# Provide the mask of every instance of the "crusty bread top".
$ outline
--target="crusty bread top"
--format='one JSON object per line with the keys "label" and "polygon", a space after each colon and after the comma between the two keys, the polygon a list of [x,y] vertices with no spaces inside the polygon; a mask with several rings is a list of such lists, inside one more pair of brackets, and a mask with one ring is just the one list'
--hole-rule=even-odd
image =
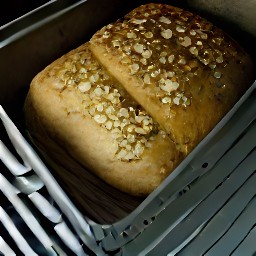
{"label": "crusty bread top", "polygon": [[29,130],[46,148],[50,142],[36,132],[42,130],[68,152],[105,181],[121,190],[134,195],[146,195],[155,189],[180,162],[217,123],[239,98],[252,82],[253,65],[249,57],[240,46],[222,31],[198,16],[171,6],[159,4],[148,4],[137,8],[123,18],[112,24],[108,25],[96,33],[90,41],[65,55],[51,64],[33,79],[25,108]]}
{"label": "crusty bread top", "polygon": [[[68,114],[79,111],[83,114],[88,112],[91,118],[102,127],[109,131],[114,140],[115,146],[115,158],[126,161],[139,159],[146,147],[150,147],[151,141],[153,141],[158,133],[165,134],[165,132],[159,129],[159,126],[145,110],[138,103],[133,100],[114,78],[109,75],[96,60],[88,48],[88,43],[85,44],[66,55],[59,61],[54,63],[43,73],[44,81],[38,81],[38,79],[34,79],[33,86],[41,87],[41,83],[45,88],[47,84],[59,93],[64,95],[64,91],[76,91],[76,94],[79,95],[81,103],[74,102],[74,109],[66,108]],[[68,107],[68,97],[65,99]],[[47,82],[46,77],[49,77]]]}
{"label": "crusty bread top", "polygon": [[251,83],[253,66],[250,58],[239,45],[222,31],[204,19],[187,11],[172,6],[160,4],[148,4],[136,8],[123,18],[112,24],[106,26],[96,33],[91,40],[90,48],[96,57],[124,87],[151,115],[160,125],[183,152],[188,153],[217,123],[238,99]]}

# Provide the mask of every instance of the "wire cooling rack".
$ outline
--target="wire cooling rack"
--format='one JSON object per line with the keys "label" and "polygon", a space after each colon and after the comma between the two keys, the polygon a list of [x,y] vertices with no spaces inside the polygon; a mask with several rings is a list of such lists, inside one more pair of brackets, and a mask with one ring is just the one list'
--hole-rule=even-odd
{"label": "wire cooling rack", "polygon": [[0,109],[0,116],[10,141],[0,141],[0,158],[2,162],[0,176],[0,252],[4,255],[137,255],[233,255],[253,255],[256,251],[255,237],[256,189],[255,183],[256,159],[256,93],[254,84],[220,123],[216,127],[163,183],[150,195],[127,217],[111,225],[100,225],[83,216],[73,204],[36,153],[15,126],[2,107]]}

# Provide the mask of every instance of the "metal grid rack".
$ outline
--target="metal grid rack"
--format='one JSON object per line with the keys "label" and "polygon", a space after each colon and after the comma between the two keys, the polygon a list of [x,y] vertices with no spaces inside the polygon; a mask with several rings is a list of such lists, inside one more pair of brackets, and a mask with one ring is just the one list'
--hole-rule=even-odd
{"label": "metal grid rack", "polygon": [[1,236],[0,251],[5,255],[11,255],[17,250],[25,255],[63,255],[83,255],[95,253],[101,255],[108,253],[119,255],[187,255],[234,255],[238,255],[242,252],[251,255],[256,251],[255,238],[255,214],[256,206],[255,202],[256,140],[256,98],[255,83],[246,94],[216,128],[187,158],[177,169],[174,173],[133,212],[122,220],[112,225],[104,226],[97,224],[82,216],[69,199],[51,175],[49,171],[2,109],[0,115],[11,142],[23,161],[18,161],[18,157],[8,149],[2,141],[0,145],[0,157],[6,168],[1,167],[0,182],[1,197],[0,218],[1,226],[6,232]]}
{"label": "metal grid rack", "polygon": [[[0,255],[124,255],[254,255],[256,251],[255,215],[256,207],[255,195],[256,191],[255,183],[256,157],[256,82],[216,127],[161,185],[138,206],[133,212],[123,219],[110,225],[99,225],[81,214],[59,185],[36,153],[15,126],[2,107],[0,109],[0,116],[8,136],[0,139]],[[2,42],[9,44],[10,37],[6,37]],[[66,11],[74,8],[69,6]]]}

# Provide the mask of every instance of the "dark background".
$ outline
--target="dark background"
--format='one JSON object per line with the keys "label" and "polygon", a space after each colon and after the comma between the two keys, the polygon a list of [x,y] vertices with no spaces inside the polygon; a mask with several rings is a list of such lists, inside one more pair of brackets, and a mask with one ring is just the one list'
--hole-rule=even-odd
{"label": "dark background", "polygon": [[4,25],[14,20],[32,10],[50,1],[51,0],[3,0],[1,1],[0,12],[0,26]]}

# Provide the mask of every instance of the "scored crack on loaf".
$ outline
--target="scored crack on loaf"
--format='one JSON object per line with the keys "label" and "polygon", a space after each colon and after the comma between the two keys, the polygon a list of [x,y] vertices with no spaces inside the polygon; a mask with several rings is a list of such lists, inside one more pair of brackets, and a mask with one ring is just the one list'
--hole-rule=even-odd
{"label": "scored crack on loaf", "polygon": [[[97,32],[90,41],[65,55],[51,64],[33,79],[25,104],[25,111],[28,130],[32,138],[41,143],[46,149],[51,140],[55,141],[73,157],[106,182],[123,191],[133,195],[146,195],[153,191],[218,122],[234,104],[250,85],[252,81],[253,65],[250,58],[239,45],[222,31],[198,16],[175,7],[161,4],[148,4],[137,8],[115,23],[106,26]],[[49,136],[42,136],[45,132]]]}

